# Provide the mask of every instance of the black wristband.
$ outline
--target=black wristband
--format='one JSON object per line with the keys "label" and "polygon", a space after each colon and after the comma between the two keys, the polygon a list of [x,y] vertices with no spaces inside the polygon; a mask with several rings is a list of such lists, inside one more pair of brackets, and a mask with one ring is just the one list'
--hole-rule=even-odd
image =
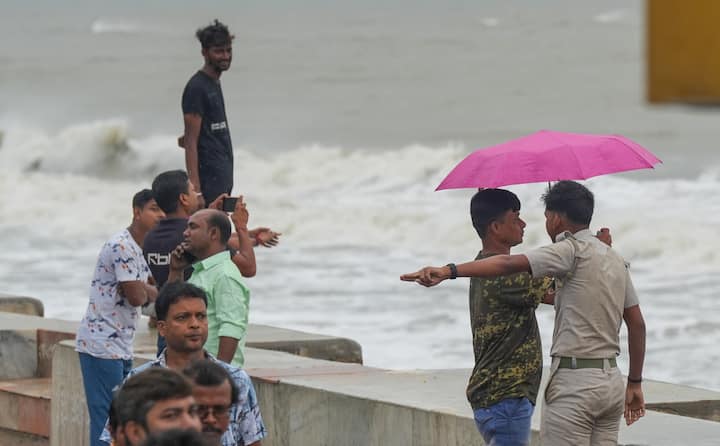
{"label": "black wristband", "polygon": [[630,378],[628,375],[627,381],[630,383],[635,383],[633,384],[642,383],[642,377],[637,379]]}
{"label": "black wristband", "polygon": [[458,273],[456,265],[454,263],[450,263],[445,266],[448,266],[450,270],[450,279],[455,279],[458,277]]}

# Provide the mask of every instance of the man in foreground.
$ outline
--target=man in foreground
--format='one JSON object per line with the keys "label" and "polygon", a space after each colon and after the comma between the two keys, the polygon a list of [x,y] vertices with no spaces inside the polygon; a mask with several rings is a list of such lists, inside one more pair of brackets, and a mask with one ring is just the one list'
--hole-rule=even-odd
{"label": "man in foreground", "polygon": [[[221,446],[223,434],[228,431],[230,420],[230,411],[234,403],[238,401],[239,395],[239,388],[226,368],[219,362],[206,359],[199,361],[195,361],[183,370],[183,374],[193,383],[193,395],[198,405],[198,411],[202,424],[202,432],[213,446]],[[244,443],[249,446],[260,446],[260,440],[250,444]]]}
{"label": "man in foreground", "polygon": [[116,428],[113,433],[115,446],[139,446],[148,435],[175,429],[200,431],[201,426],[197,411],[197,406],[192,396],[192,387],[189,381],[177,372],[162,368],[153,368],[134,375],[127,380],[117,392],[113,401],[113,405]]}
{"label": "man in foreground", "polygon": [[[531,419],[536,401],[542,373],[542,348],[535,310],[550,289],[551,278],[533,279],[526,271],[513,274],[490,278],[473,277],[470,282],[469,300],[475,364],[467,389],[467,397],[473,409],[476,424],[486,444],[497,446],[520,446],[529,444]],[[484,189],[473,195],[470,208],[473,225],[482,241],[482,249],[476,259],[480,259],[509,254],[512,247],[522,243],[525,223],[520,217],[520,201],[512,192],[501,189]]]}
{"label": "man in foreground", "polygon": [[131,368],[133,354],[132,345],[137,324],[139,307],[154,300],[157,294],[156,288],[148,283],[149,269],[142,255],[142,248],[146,233],[164,216],[154,200],[150,190],[144,189],[133,196],[133,220],[129,227],[109,239],[101,249],[91,284],[88,307],[77,331],[76,340],[90,420],[90,446],[101,446],[99,438],[108,415],[112,398],[112,391],[125,377]]}
{"label": "man in foreground", "polygon": [[[208,336],[207,297],[203,290],[191,284],[182,282],[170,282],[163,287],[156,303],[159,333],[165,337],[167,344],[165,351],[154,361],[146,363],[130,372],[130,376],[155,368],[169,368],[179,372],[190,366],[196,361],[210,360],[224,368],[231,377],[238,393],[228,395],[232,402],[229,407],[228,426],[222,435],[220,443],[224,446],[233,446],[254,445],[267,435],[252,382],[246,372],[241,369],[218,360],[202,348]],[[208,425],[209,415],[216,416],[223,411],[215,411],[211,414],[203,408],[203,426]],[[109,442],[109,434],[105,433],[104,438]]]}
{"label": "man in foreground", "polygon": [[185,430],[174,429],[150,435],[142,444],[141,446],[213,446],[213,444],[208,442],[199,432],[192,430]]}
{"label": "man in foreground", "polygon": [[[644,415],[644,400],[641,386],[645,347],[645,325],[632,282],[625,262],[616,252],[593,236],[588,229],[594,209],[594,197],[588,189],[574,181],[561,181],[552,186],[543,197],[545,204],[546,229],[554,244],[532,250],[525,255],[500,255],[459,265],[450,264],[444,267],[426,267],[419,271],[401,276],[401,280],[417,282],[425,286],[434,286],[446,279],[461,277],[493,277],[522,272],[530,273],[535,278],[548,276],[556,279],[555,309],[556,313],[553,337],[551,375],[545,392],[541,428],[541,443],[548,445],[617,445],[620,416],[624,415],[627,424],[632,424]],[[616,363],[616,357],[620,354],[619,331],[623,318],[628,328],[630,367],[626,387]]]}

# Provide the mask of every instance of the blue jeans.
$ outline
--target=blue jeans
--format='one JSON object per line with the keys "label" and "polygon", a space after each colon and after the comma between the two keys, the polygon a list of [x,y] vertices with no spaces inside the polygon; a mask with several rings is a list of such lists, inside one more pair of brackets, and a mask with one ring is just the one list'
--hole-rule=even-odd
{"label": "blue jeans", "polygon": [[487,445],[492,446],[524,446],[529,445],[530,439],[531,420],[534,408],[533,404],[525,397],[506,399],[486,408],[481,408],[474,410],[474,418],[478,429]]}
{"label": "blue jeans", "polygon": [[122,383],[132,367],[132,360],[97,358],[85,353],[79,353],[80,364],[83,377],[83,382],[90,419],[90,446],[107,446],[107,444],[100,441],[100,436],[107,421],[114,388]]}

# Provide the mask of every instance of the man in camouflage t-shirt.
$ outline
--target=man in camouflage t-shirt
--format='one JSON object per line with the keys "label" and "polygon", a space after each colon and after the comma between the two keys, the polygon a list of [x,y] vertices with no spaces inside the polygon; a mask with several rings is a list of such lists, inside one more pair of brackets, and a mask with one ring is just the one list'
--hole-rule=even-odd
{"label": "man in camouflage t-shirt", "polygon": [[[526,272],[494,278],[471,278],[469,300],[475,360],[475,366],[467,387],[467,397],[473,409],[477,426],[486,443],[492,445],[523,445],[529,443],[531,419],[542,375],[542,348],[535,310],[550,288],[551,279],[533,279]],[[475,194],[471,202],[471,215],[474,226],[484,245],[477,260],[499,254],[509,254],[511,247],[522,243],[525,222],[519,217],[520,201],[512,192],[500,189],[484,189]]]}

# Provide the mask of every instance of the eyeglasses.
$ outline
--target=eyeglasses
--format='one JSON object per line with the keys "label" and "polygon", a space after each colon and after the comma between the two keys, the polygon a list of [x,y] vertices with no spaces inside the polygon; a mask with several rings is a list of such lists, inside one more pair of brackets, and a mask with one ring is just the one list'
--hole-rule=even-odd
{"label": "eyeglasses", "polygon": [[197,405],[197,413],[202,420],[212,414],[214,418],[218,419],[229,418],[231,406],[223,405],[207,406],[209,405]]}

